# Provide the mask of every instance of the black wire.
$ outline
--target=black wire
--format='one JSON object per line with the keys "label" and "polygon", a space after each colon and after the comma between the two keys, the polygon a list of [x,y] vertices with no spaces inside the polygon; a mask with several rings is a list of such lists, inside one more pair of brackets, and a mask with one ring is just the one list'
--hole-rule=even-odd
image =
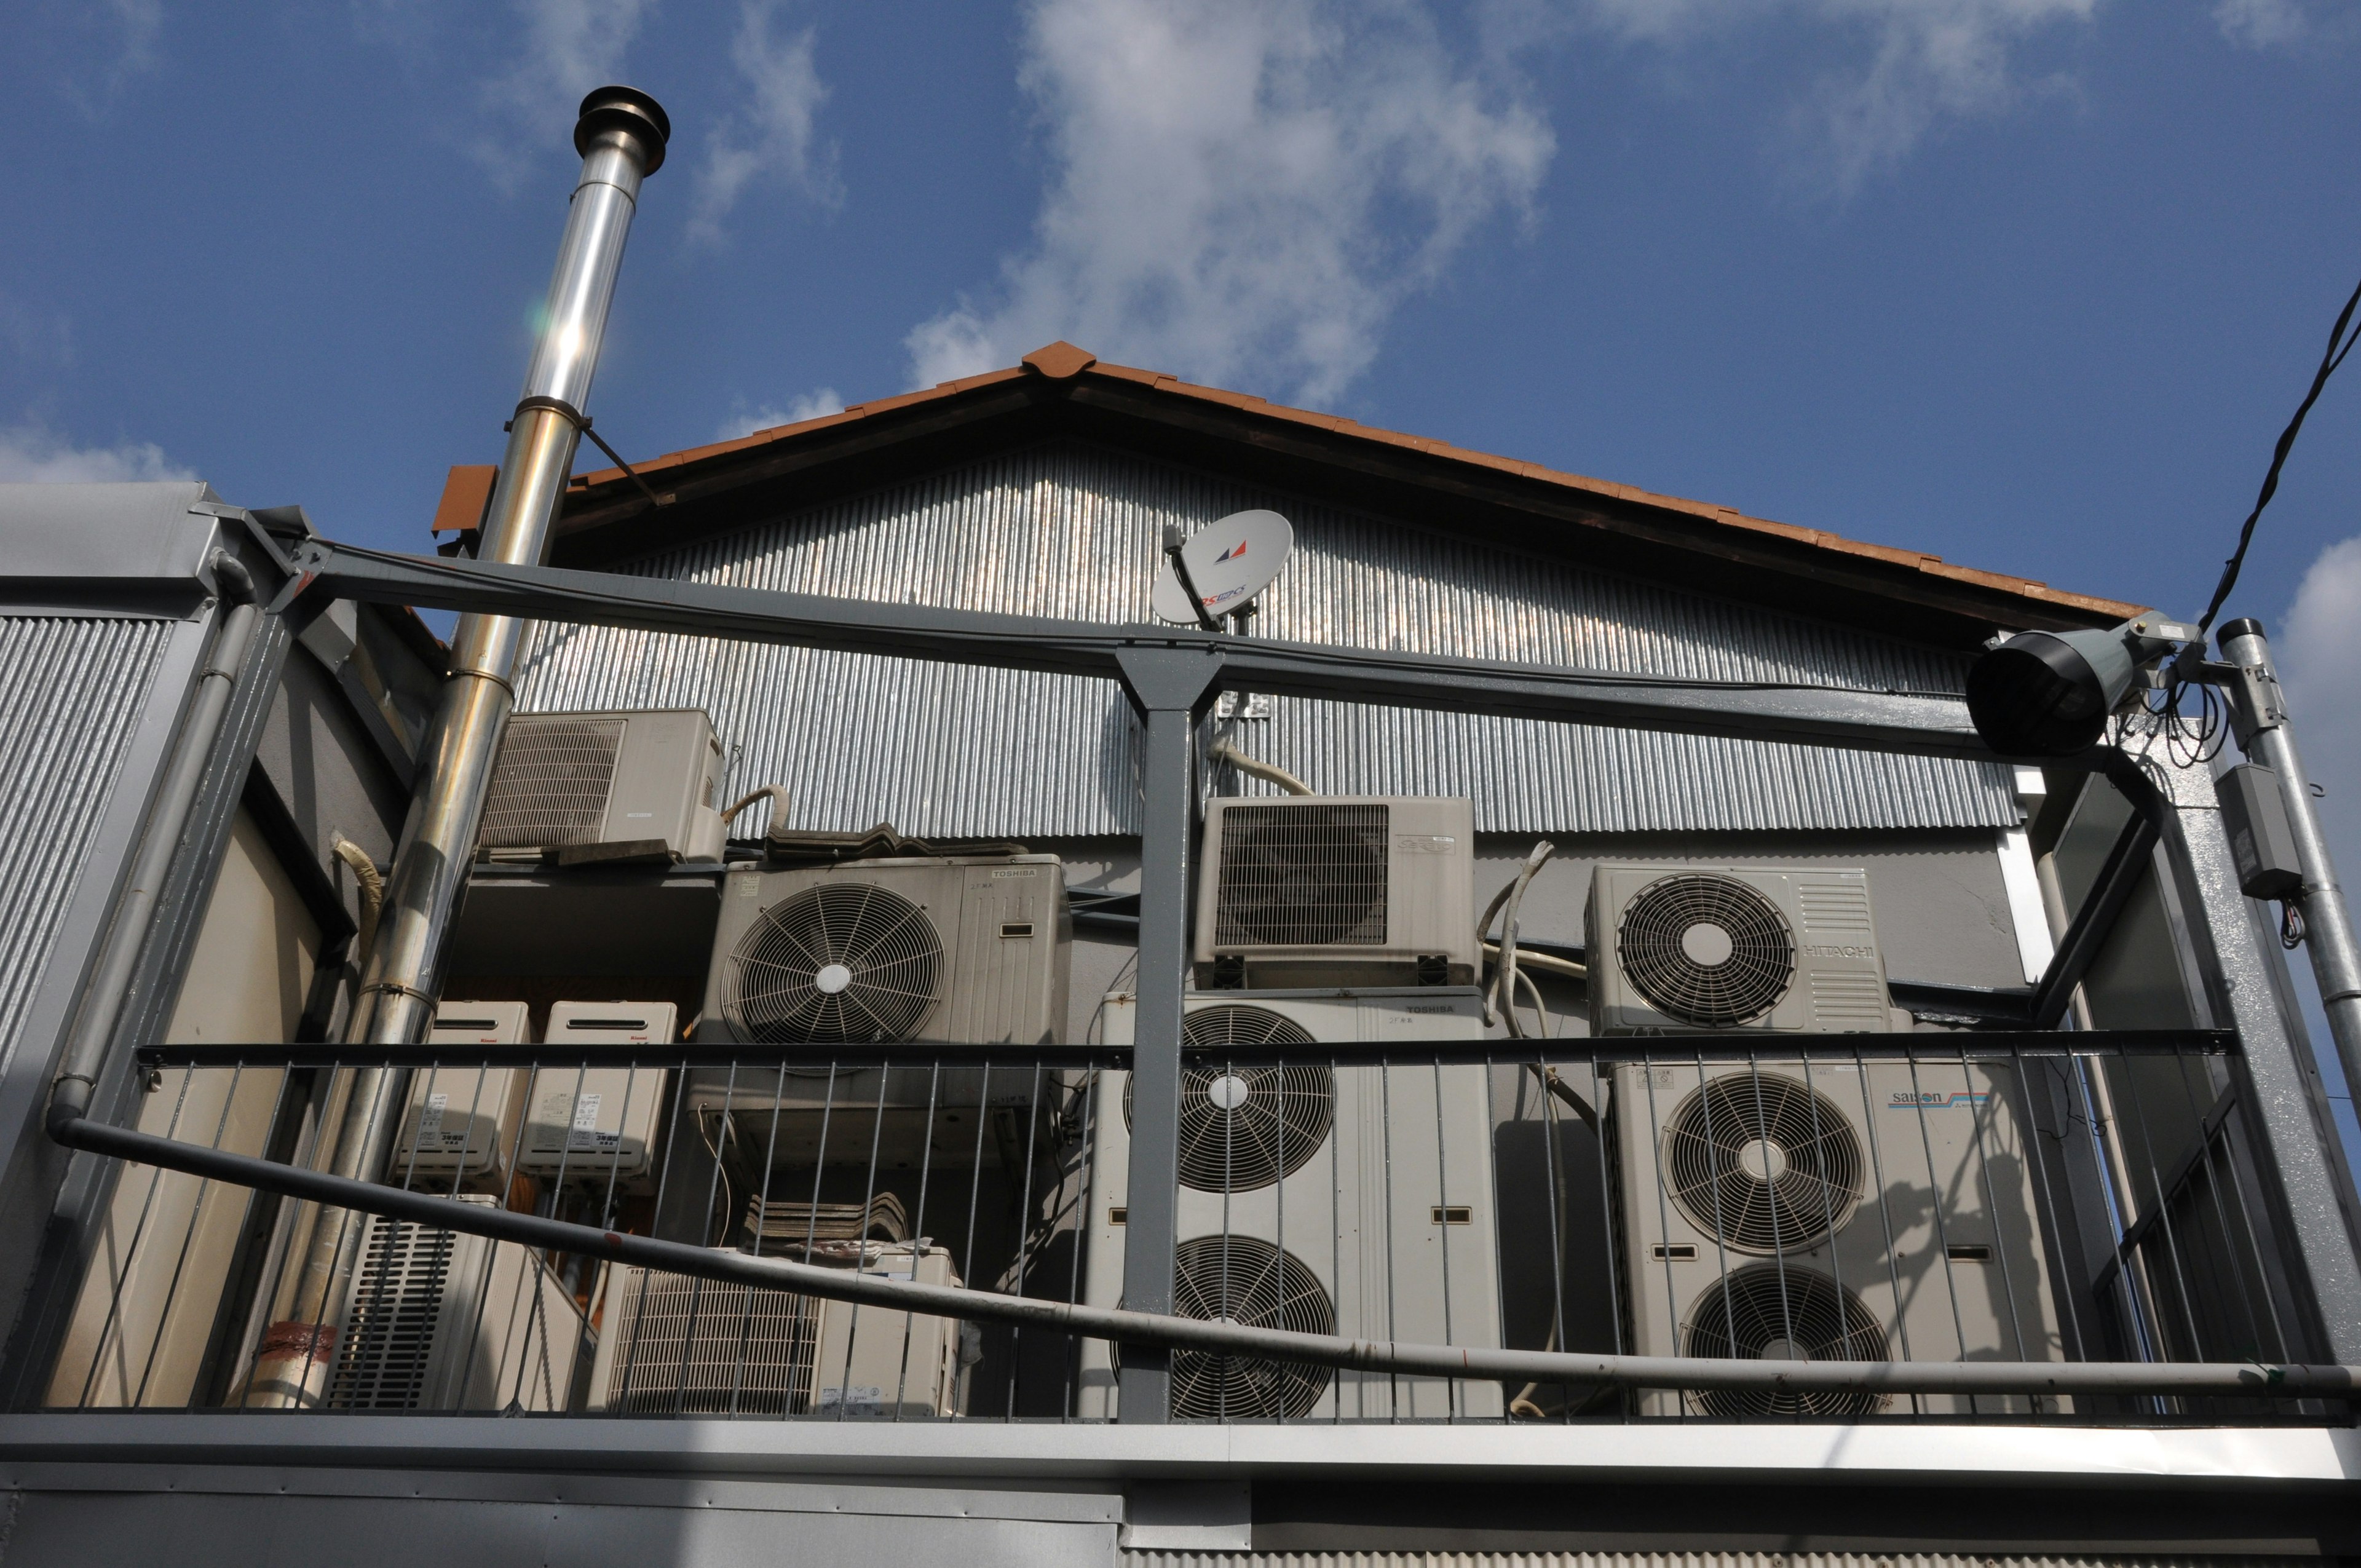
{"label": "black wire", "polygon": [[2361,284],[2357,284],[2336,320],[2320,366],[2303,400],[2277,443],[2273,458],[2254,507],[2243,524],[2234,554],[2226,562],[2224,573],[2199,625],[2201,631],[2208,631],[2235,584],[2259,516],[2274,496],[2285,461],[2308,414],[2332,375],[2361,336],[2361,332],[2347,336],[2347,329],[2361,302]]}
{"label": "black wire", "polygon": [[2293,950],[2303,943],[2307,933],[2303,916],[2300,905],[2293,898],[2281,902],[2282,915],[2280,937],[2283,948]]}

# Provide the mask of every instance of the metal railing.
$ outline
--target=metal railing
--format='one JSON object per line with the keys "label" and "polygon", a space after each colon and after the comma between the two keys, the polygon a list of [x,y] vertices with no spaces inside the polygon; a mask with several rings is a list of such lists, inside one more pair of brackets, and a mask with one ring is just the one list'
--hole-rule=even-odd
{"label": "metal railing", "polygon": [[[2230,1036],[1916,1035],[1191,1047],[1183,1053],[1170,1264],[1180,1332],[1119,1321],[1130,1244],[1131,1056],[1121,1047],[624,1046],[477,1047],[174,1047],[151,1052],[138,1129],[187,1150],[263,1157],[291,1177],[276,1194],[228,1160],[218,1176],[127,1165],[49,1386],[48,1405],[878,1419],[1117,1419],[1126,1354],[1166,1355],[1173,1420],[1293,1422],[1782,1420],[2318,1421],[2343,1409],[2285,1397],[2323,1354],[2290,1279],[2286,1220],[2243,1121]],[[437,1204],[318,1204],[298,1190],[360,1068],[407,1073],[379,1193],[464,1201],[473,1217],[445,1229]],[[322,1298],[295,1288],[306,1257],[355,1258]]]}

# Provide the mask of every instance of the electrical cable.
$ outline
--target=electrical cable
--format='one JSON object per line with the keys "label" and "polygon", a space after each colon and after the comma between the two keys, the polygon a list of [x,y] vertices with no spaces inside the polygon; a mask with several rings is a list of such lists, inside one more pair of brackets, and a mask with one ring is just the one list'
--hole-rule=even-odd
{"label": "electrical cable", "polygon": [[2200,632],[2208,632],[2237,580],[2259,516],[2275,495],[2283,466],[2306,418],[2327,382],[2361,335],[2347,330],[2361,302],[2361,283],[2357,285],[2337,317],[2319,367],[2305,397],[2278,441],[2271,462],[2253,508],[2242,526],[2233,555],[2225,562],[2224,573],[2199,625]]}

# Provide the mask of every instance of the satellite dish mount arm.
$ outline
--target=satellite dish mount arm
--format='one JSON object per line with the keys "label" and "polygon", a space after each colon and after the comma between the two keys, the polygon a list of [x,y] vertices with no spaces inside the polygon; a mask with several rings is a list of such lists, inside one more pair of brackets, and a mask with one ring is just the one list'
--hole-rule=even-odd
{"label": "satellite dish mount arm", "polygon": [[1218,634],[1223,628],[1206,610],[1182,554],[1183,539],[1178,525],[1167,524],[1164,537],[1164,552],[1192,611],[1203,630]]}

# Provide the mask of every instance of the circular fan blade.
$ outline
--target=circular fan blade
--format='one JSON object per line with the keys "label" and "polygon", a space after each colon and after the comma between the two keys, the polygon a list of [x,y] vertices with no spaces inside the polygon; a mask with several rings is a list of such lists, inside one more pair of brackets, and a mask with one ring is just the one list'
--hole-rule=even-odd
{"label": "circular fan blade", "polygon": [[900,894],[878,884],[840,879],[807,886],[763,910],[734,949],[724,985],[723,1014],[735,1033],[752,1040],[782,1043],[862,1043],[900,1041],[913,1036],[938,1002],[944,958],[939,935],[923,909]]}
{"label": "circular fan blade", "polygon": [[1625,975],[1648,1003],[1675,1019],[1702,1028],[1730,1027],[1752,1022],[1773,1010],[1794,981],[1796,946],[1786,921],[1772,900],[1747,883],[1727,876],[1687,872],[1662,878],[1642,889],[1626,906],[1617,935],[1617,959]]}
{"label": "circular fan blade", "polygon": [[1682,1102],[1667,1123],[1661,1154],[1669,1193],[1691,1223],[1734,1250],[1755,1254],[1780,1254],[1814,1246],[1847,1222],[1861,1199],[1863,1161],[1851,1123],[1832,1101],[1782,1072],[1740,1071],[1711,1079]]}
{"label": "circular fan blade", "polygon": [[[1757,1263],[1735,1270],[1702,1291],[1691,1307],[1683,1334],[1683,1354],[1692,1357],[1870,1361],[1888,1359],[1886,1334],[1874,1316],[1852,1293],[1815,1269]],[[1885,1396],[1871,1392],[1763,1390],[1706,1390],[1687,1395],[1693,1409],[1724,1419],[1748,1415],[1845,1418],[1871,1415],[1885,1407]]]}
{"label": "circular fan blade", "polygon": [[[1233,1235],[1193,1238],[1181,1243],[1175,1255],[1175,1310],[1180,1316],[1321,1334],[1334,1333],[1335,1311],[1327,1292],[1301,1261],[1261,1238]],[[1305,1416],[1318,1404],[1334,1377],[1329,1368],[1182,1349],[1170,1355],[1172,1414],[1185,1420],[1285,1420]]]}
{"label": "circular fan blade", "polygon": [[[1266,1188],[1300,1169],[1325,1144],[1333,1124],[1334,1089],[1333,1071],[1319,1066],[1257,1067],[1193,1066],[1184,1069],[1180,1122],[1180,1175],[1183,1184],[1196,1190],[1242,1192]],[[1309,1032],[1272,1008],[1224,1004],[1191,1012],[1184,1024],[1184,1043],[1191,1049],[1314,1044]],[[1132,1114],[1131,1091],[1127,1081],[1123,1106],[1127,1127]]]}

